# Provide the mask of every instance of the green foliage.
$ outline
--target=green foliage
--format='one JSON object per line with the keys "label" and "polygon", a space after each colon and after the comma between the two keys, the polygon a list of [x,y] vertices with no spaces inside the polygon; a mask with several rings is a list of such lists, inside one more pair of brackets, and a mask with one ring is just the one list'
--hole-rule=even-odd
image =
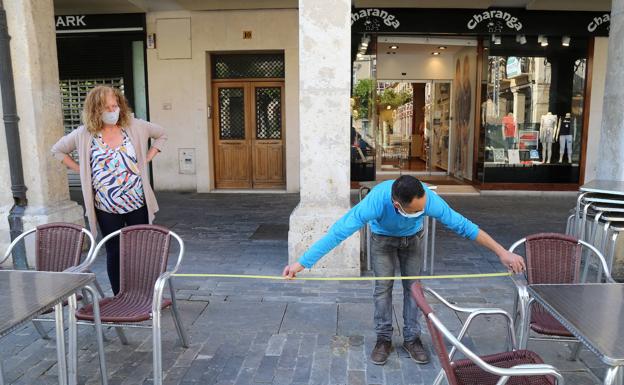
{"label": "green foliage", "polygon": [[380,97],[380,106],[385,107],[390,106],[394,109],[402,105],[407,103],[412,100],[412,94],[407,91],[402,91],[397,93],[393,88],[385,88]]}
{"label": "green foliage", "polygon": [[370,110],[373,103],[373,99],[374,83],[373,79],[360,79],[356,84],[353,93],[353,97],[355,100],[355,107],[358,111],[357,118],[370,118]]}

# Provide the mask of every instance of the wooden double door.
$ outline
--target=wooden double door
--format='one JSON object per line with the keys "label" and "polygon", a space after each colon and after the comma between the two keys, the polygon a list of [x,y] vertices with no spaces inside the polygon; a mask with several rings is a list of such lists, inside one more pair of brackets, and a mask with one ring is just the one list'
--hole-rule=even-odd
{"label": "wooden double door", "polygon": [[284,81],[249,81],[239,82],[227,81],[225,82],[213,82],[212,90],[214,111],[213,122],[216,189],[285,189],[284,138]]}

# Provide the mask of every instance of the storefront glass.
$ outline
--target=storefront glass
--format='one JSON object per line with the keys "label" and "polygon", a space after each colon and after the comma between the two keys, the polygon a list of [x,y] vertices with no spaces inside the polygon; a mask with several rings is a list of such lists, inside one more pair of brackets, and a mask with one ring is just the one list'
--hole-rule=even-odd
{"label": "storefront glass", "polygon": [[351,181],[373,181],[375,178],[375,148],[374,121],[376,121],[375,86],[376,82],[375,77],[375,69],[376,61],[374,55],[365,55],[360,57],[354,62],[353,69],[353,83],[351,103],[351,133],[350,137],[351,149]]}
{"label": "storefront glass", "polygon": [[556,46],[551,48],[538,46],[518,47],[487,44],[483,57],[483,77],[481,107],[481,147],[479,163],[479,179],[485,183],[578,183],[579,179],[583,122],[583,112],[587,58],[587,42],[581,39],[573,46]]}

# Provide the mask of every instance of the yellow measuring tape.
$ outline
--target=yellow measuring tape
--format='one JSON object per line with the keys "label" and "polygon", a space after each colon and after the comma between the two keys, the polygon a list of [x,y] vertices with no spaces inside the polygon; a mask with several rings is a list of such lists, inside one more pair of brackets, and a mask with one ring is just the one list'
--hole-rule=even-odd
{"label": "yellow measuring tape", "polygon": [[[298,277],[291,280],[323,281],[365,281],[388,280],[420,280],[443,279],[464,279],[481,278],[504,277],[511,276],[512,273],[508,272],[503,272],[499,273],[465,274],[437,275],[431,276],[411,276],[389,277]],[[290,280],[280,276],[258,275],[228,274],[213,274],[191,273],[181,273],[173,275],[176,277],[190,277],[213,278],[233,278],[252,279],[275,280]]]}

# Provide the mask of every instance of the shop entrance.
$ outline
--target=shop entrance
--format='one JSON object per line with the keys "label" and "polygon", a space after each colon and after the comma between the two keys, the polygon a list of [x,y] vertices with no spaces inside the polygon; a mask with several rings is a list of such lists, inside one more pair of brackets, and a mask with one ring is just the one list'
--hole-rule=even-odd
{"label": "shop entrance", "polygon": [[475,39],[452,37],[441,38],[410,36],[378,36],[376,48],[376,117],[374,125],[376,131],[377,179],[408,173],[420,176],[432,176],[449,184],[460,184],[472,181],[472,169],[476,106],[477,43]]}
{"label": "shop entrance", "polygon": [[437,80],[411,82],[378,82],[378,90],[380,90],[380,103],[378,123],[379,145],[382,172],[411,172],[427,175],[444,175],[449,174],[449,166],[453,149],[452,136],[452,81]]}
{"label": "shop entrance", "polygon": [[214,98],[215,116],[214,122],[215,164],[216,188],[285,188],[283,128],[283,98],[284,82],[247,81],[246,82],[217,82],[213,84],[212,94]]}

